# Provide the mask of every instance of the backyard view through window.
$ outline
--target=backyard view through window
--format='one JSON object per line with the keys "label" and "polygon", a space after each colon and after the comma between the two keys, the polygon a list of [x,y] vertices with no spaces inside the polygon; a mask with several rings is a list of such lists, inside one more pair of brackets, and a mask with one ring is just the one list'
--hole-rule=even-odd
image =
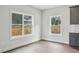
{"label": "backyard view through window", "polygon": [[60,27],[61,23],[61,20],[60,16],[52,16],[51,19],[51,33],[54,34],[60,34],[61,32],[61,28],[60,30],[61,26]]}
{"label": "backyard view through window", "polygon": [[12,13],[12,37],[19,36],[32,34],[32,16],[23,14],[16,13]]}
{"label": "backyard view through window", "polygon": [[12,36],[22,35],[22,15],[20,14],[12,13]]}
{"label": "backyard view through window", "polygon": [[30,16],[24,15],[24,34],[31,34],[32,32],[32,17]]}

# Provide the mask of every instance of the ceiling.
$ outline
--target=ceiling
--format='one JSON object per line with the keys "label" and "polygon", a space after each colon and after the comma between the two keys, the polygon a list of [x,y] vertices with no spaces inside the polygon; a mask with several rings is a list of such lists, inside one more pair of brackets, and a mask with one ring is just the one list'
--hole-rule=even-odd
{"label": "ceiling", "polygon": [[42,10],[53,8],[59,7],[63,5],[31,5],[32,7]]}

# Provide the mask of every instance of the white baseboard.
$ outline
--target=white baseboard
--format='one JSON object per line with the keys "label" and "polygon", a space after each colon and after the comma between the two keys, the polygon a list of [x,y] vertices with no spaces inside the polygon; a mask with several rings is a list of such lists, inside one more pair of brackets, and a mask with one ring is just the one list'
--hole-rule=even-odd
{"label": "white baseboard", "polygon": [[46,38],[43,37],[42,40],[53,41],[54,42],[58,42],[62,43],[69,44],[69,42],[65,41],[60,40],[62,41],[56,40],[54,40]]}

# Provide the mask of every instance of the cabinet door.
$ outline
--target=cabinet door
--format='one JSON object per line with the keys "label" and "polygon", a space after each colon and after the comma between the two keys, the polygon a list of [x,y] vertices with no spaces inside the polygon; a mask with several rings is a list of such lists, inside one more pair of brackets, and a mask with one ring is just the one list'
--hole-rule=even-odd
{"label": "cabinet door", "polygon": [[76,35],[73,33],[69,33],[69,43],[71,46],[75,46],[76,44]]}
{"label": "cabinet door", "polygon": [[79,48],[79,33],[69,33],[69,39],[70,41],[69,42],[71,46],[78,46]]}
{"label": "cabinet door", "polygon": [[78,33],[76,41],[76,46],[78,46],[79,48],[79,33]]}
{"label": "cabinet door", "polygon": [[73,6],[75,7],[70,7],[70,24],[79,24],[79,6]]}

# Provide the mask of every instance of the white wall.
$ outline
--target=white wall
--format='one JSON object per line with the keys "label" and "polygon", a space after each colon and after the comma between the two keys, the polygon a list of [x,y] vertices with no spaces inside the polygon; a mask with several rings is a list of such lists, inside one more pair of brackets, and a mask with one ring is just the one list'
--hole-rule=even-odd
{"label": "white wall", "polygon": [[[40,24],[41,20],[41,11],[32,7],[28,6],[24,6],[18,5],[20,6],[16,5],[14,6],[10,5],[12,6],[8,5],[10,6],[0,6],[0,21],[1,19],[0,24],[0,52],[3,52],[17,47],[20,46],[33,42],[38,41],[40,38],[40,36],[41,32],[40,34],[41,22]],[[10,35],[9,31],[10,33],[9,29],[10,31],[10,16],[9,18],[10,14],[10,12],[9,14],[10,10],[18,11],[19,12],[25,13],[28,14],[26,13],[30,14],[29,13],[34,15],[34,34],[32,36],[19,38],[12,40],[11,41]]]}
{"label": "white wall", "polygon": [[[69,38],[70,24],[70,11],[69,6],[60,6],[62,7],[54,8],[46,10],[43,11],[43,18],[42,23],[43,21],[42,26],[42,39],[47,40],[59,42],[65,43],[69,43]],[[54,16],[55,15],[61,15],[62,17],[62,36],[58,35],[60,36],[52,35],[50,35],[49,32],[49,19],[50,21],[49,16]]]}

